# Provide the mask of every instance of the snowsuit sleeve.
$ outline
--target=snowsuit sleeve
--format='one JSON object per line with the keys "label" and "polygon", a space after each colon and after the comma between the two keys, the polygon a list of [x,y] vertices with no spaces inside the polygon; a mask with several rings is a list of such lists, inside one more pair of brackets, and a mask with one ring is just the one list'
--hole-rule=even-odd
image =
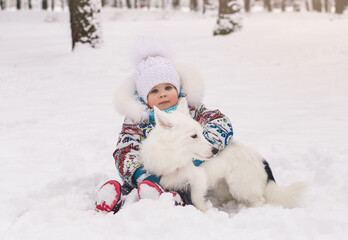
{"label": "snowsuit sleeve", "polygon": [[201,105],[197,107],[191,107],[190,110],[191,115],[195,120],[201,124],[204,130],[203,134],[204,134],[205,138],[220,151],[230,142],[233,136],[233,130],[232,125],[228,117],[223,114],[218,110],[211,110],[207,109],[204,105]]}
{"label": "snowsuit sleeve", "polygon": [[[139,152],[142,144],[141,141],[146,137],[149,132],[153,127],[150,123],[146,124],[146,123],[139,124],[132,121],[126,118],[123,124],[116,148],[113,154],[114,160],[120,176],[124,182],[128,183],[131,187],[137,187],[140,180],[147,177],[151,175],[145,172],[147,171],[142,170],[142,164],[140,159]],[[141,179],[134,179],[136,174],[138,178],[141,176]]]}

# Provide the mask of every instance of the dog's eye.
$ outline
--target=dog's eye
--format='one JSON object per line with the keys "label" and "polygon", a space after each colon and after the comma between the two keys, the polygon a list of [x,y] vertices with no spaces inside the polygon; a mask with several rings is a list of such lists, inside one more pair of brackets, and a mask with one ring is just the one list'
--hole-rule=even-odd
{"label": "dog's eye", "polygon": [[194,139],[197,138],[197,134],[195,134],[190,137]]}

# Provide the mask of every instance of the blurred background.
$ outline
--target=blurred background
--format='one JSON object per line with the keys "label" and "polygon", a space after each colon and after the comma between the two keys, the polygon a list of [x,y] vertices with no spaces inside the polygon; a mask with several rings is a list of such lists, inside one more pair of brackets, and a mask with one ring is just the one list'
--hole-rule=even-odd
{"label": "blurred background", "polygon": [[[130,15],[135,21],[137,16],[146,15],[157,16],[157,19],[169,19],[173,14],[184,13],[202,17],[216,17],[216,23],[212,30],[214,36],[219,35],[226,35],[241,30],[243,26],[243,14],[251,14],[257,12],[274,12],[278,13],[285,12],[316,12],[326,14],[331,14],[331,18],[343,16],[348,0],[69,0],[0,0],[1,11],[7,11],[40,10],[54,13],[61,12],[69,12],[70,16],[72,43],[72,49],[75,48],[76,43],[87,43],[94,47],[100,46],[102,33],[100,27],[101,16],[100,15],[101,11],[119,13],[113,17],[116,19],[123,15]],[[51,15],[44,21],[55,21],[59,16]]]}
{"label": "blurred background", "polygon": [[[239,2],[242,4],[245,11],[248,12],[263,8],[268,11],[278,10],[285,11],[299,11],[302,9],[307,11],[330,12],[342,13],[347,4],[347,0],[243,0]],[[169,7],[176,10],[191,11],[200,12],[204,13],[208,10],[218,9],[219,3],[226,2],[226,0],[100,0],[102,7],[125,8],[134,9],[132,8],[164,9]],[[1,8],[2,10],[11,9],[41,9],[51,11],[60,11],[68,8],[68,4],[69,0],[0,0]],[[84,1],[87,2],[94,2],[92,1]],[[79,0],[74,1],[78,2]]]}

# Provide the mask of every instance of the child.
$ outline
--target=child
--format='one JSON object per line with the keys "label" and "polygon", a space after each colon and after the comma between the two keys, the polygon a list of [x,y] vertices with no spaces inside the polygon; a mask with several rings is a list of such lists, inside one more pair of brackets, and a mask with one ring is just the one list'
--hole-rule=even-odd
{"label": "child", "polygon": [[[230,120],[218,110],[209,110],[200,103],[203,91],[201,77],[190,68],[179,68],[174,66],[164,45],[157,40],[149,38],[141,38],[134,49],[135,65],[135,75],[117,92],[116,101],[118,111],[126,115],[113,157],[120,176],[124,183],[122,187],[118,181],[110,180],[99,189],[96,210],[116,213],[124,203],[124,198],[132,189],[137,188],[139,199],[149,198],[156,199],[165,191],[160,185],[160,176],[155,176],[143,168],[139,154],[142,142],[156,125],[153,112],[154,105],[165,112],[175,111],[180,98],[186,97],[190,108],[190,115],[203,126],[206,139],[217,148],[221,150],[227,145],[232,138],[233,132]],[[182,205],[191,204],[189,192],[171,192],[176,205]],[[193,159],[193,163],[198,167],[203,161]]]}

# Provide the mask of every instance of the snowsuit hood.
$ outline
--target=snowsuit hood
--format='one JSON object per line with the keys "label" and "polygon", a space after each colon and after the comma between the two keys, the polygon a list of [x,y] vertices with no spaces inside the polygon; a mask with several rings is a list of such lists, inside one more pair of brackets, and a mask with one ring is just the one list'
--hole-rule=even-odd
{"label": "snowsuit hood", "polygon": [[[139,122],[144,121],[149,119],[149,113],[151,110],[148,105],[140,101],[140,100],[137,96],[136,91],[135,78],[133,74],[124,82],[117,88],[115,95],[115,108],[120,114],[125,115],[130,119],[135,122]],[[190,106],[196,106],[200,104],[202,100],[204,91],[204,81],[201,75],[193,66],[182,64],[175,64],[175,68],[179,74],[181,82],[181,92],[182,96],[186,97],[187,101]]]}

